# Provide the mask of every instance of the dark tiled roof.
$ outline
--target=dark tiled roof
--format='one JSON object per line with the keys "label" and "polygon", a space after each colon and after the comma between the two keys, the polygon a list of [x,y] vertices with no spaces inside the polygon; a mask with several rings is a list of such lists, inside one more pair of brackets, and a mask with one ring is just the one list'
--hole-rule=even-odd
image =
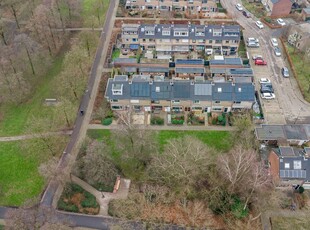
{"label": "dark tiled roof", "polygon": [[[230,101],[234,101],[237,96],[240,101],[250,101],[254,102],[254,94],[255,92],[254,87],[247,83],[243,84],[234,85],[230,82],[222,83],[216,83],[212,84],[208,81],[196,83],[193,81],[188,80],[184,81],[151,81],[142,79],[129,81],[114,81],[114,79],[109,79],[105,96],[110,99],[138,99],[161,100],[195,100],[210,101],[215,100]],[[116,82],[123,85],[123,95],[112,95],[112,85]],[[242,88],[241,92],[235,93],[238,88]],[[222,92],[218,92],[218,88],[222,88]]]}
{"label": "dark tiled roof", "polygon": [[[229,40],[240,40],[240,25],[223,25],[225,26],[217,25],[210,25],[206,26],[200,25],[187,25],[177,24],[173,25],[157,24],[153,24],[151,25],[141,25],[139,29],[138,34],[139,39],[146,39],[150,38],[155,39],[173,39],[171,38],[180,39],[197,39],[195,40],[204,39]],[[174,31],[188,32],[188,36],[184,36],[174,35]],[[170,31],[170,35],[163,35],[163,30]],[[148,31],[154,31],[154,34],[150,35],[145,32]],[[212,32],[217,31],[221,33],[220,35],[217,35]]]}
{"label": "dark tiled roof", "polygon": [[241,58],[225,58],[222,60],[210,60],[210,65],[243,65],[243,63]]}
{"label": "dark tiled roof", "polygon": [[135,58],[117,58],[113,61],[115,65],[116,64],[128,64],[137,63],[137,59]]}
{"label": "dark tiled roof", "polygon": [[139,70],[139,72],[155,73],[162,73],[169,72],[169,68],[163,67],[140,67]]}
{"label": "dark tiled roof", "polygon": [[176,65],[180,64],[183,65],[204,65],[204,60],[202,59],[177,59],[175,62]]}
{"label": "dark tiled roof", "polygon": [[175,67],[175,72],[178,73],[187,73],[191,74],[196,73],[205,73],[205,69],[204,68],[200,68],[184,67],[177,67],[176,69]]}
{"label": "dark tiled roof", "polygon": [[251,83],[236,83],[234,89],[234,101],[253,101],[255,100],[255,96],[253,93],[254,90],[255,92],[255,88],[253,84]]}
{"label": "dark tiled roof", "polygon": [[233,101],[233,94],[234,90],[232,84],[228,82],[224,82],[226,83],[215,83],[213,87],[212,88],[212,97],[213,101]]}

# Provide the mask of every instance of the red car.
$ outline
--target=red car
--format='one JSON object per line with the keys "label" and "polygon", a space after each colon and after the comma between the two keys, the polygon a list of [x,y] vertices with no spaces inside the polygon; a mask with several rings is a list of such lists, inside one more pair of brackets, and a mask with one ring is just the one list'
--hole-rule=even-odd
{"label": "red car", "polygon": [[267,62],[261,59],[256,59],[255,61],[255,65],[267,65]]}

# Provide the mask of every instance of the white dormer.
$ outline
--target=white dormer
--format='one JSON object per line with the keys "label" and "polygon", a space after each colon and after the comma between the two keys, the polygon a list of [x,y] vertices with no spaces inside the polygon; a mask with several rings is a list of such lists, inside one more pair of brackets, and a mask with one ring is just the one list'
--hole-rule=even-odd
{"label": "white dormer", "polygon": [[222,92],[222,88],[218,88],[217,90],[218,92]]}
{"label": "white dormer", "polygon": [[112,84],[112,94],[115,95],[123,95],[123,84]]}

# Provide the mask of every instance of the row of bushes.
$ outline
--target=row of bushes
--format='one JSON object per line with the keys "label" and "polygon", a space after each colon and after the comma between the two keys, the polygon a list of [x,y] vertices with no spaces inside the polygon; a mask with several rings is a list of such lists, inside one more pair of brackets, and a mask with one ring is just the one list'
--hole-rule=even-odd
{"label": "row of bushes", "polygon": [[164,119],[156,116],[155,116],[151,118],[151,124],[154,125],[164,125]]}
{"label": "row of bushes", "polygon": [[[59,210],[64,210],[64,211],[80,213],[91,214],[98,214],[93,212],[96,210],[99,211],[99,205],[96,200],[95,196],[88,192],[78,185],[76,184],[70,183],[68,184],[67,184],[62,195],[58,201],[58,202],[57,206]],[[78,194],[82,194],[82,199],[75,199],[74,196]],[[88,210],[88,208],[92,208],[92,212]]]}

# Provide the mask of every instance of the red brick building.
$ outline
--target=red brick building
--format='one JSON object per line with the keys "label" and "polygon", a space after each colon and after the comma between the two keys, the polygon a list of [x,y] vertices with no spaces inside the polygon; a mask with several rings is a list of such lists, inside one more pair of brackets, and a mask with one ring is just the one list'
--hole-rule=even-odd
{"label": "red brick building", "polygon": [[265,0],[266,8],[270,10],[271,16],[277,17],[284,16],[288,15],[290,13],[292,5],[293,4],[291,0]]}

